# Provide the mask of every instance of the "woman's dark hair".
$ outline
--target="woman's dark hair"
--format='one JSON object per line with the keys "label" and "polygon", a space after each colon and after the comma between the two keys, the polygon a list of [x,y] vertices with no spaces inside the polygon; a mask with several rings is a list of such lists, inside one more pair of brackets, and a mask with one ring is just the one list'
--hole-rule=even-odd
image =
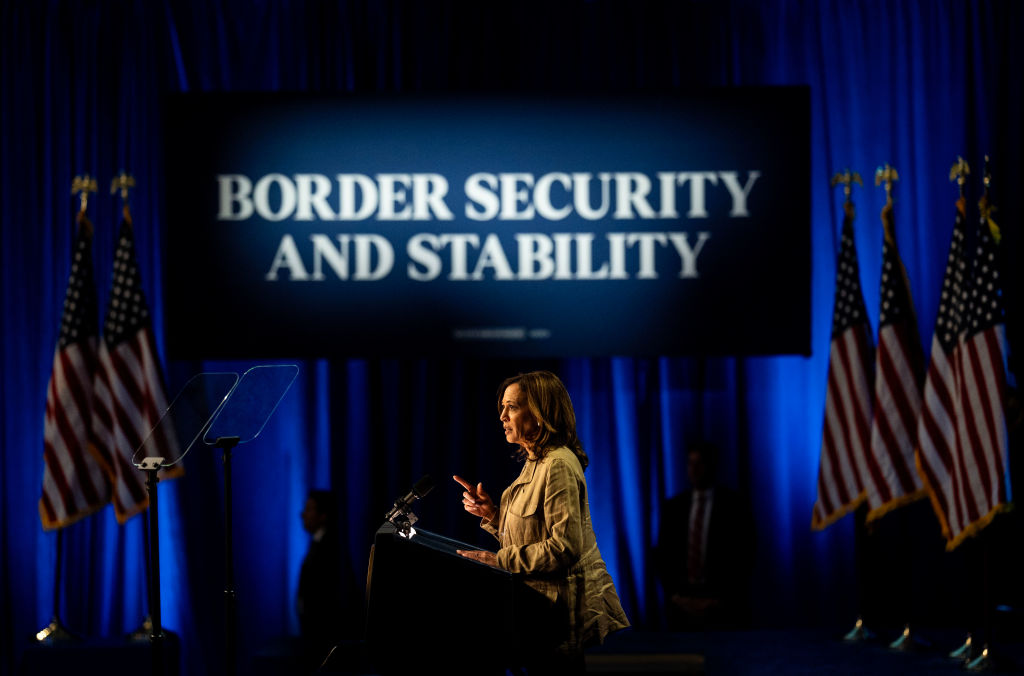
{"label": "woman's dark hair", "polygon": [[[499,413],[502,408],[502,399],[507,388],[513,384],[518,385],[526,406],[538,424],[538,431],[532,440],[536,456],[541,459],[551,450],[562,447],[567,447],[575,453],[583,469],[587,467],[589,461],[577,436],[575,415],[571,400],[563,383],[555,374],[547,371],[536,371],[508,378],[500,384],[497,394]],[[516,456],[523,461],[528,455],[527,450],[520,445]]]}

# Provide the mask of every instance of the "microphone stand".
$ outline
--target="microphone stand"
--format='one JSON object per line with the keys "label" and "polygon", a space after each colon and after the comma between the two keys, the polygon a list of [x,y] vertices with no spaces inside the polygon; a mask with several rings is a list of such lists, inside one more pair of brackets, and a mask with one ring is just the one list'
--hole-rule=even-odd
{"label": "microphone stand", "polygon": [[417,482],[409,493],[395,501],[393,507],[386,515],[386,520],[396,526],[400,535],[409,538],[412,524],[418,520],[416,516],[411,510],[412,503],[417,499],[423,497],[431,491],[434,484],[430,476],[426,475]]}

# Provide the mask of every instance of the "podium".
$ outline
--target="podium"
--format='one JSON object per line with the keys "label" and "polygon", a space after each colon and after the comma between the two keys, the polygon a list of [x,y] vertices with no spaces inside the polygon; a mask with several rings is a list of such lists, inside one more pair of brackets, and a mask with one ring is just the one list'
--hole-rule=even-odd
{"label": "podium", "polygon": [[370,558],[367,586],[366,646],[372,666],[385,673],[429,673],[435,669],[444,673],[504,673],[506,668],[520,665],[532,653],[560,643],[558,629],[561,625],[546,597],[525,584],[523,577],[461,556],[456,551],[481,549],[428,531],[413,529],[407,537],[388,521],[377,530]]}

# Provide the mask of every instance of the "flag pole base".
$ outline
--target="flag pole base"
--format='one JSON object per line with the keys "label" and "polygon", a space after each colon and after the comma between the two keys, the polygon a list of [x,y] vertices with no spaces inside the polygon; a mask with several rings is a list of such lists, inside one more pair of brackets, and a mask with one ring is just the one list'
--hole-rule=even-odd
{"label": "flag pole base", "polygon": [[982,650],[980,655],[966,663],[965,668],[966,670],[974,672],[987,671],[993,669],[994,666],[987,644]]}
{"label": "flag pole base", "polygon": [[921,649],[925,646],[915,637],[911,633],[910,624],[905,626],[899,638],[889,644],[889,648],[894,651],[905,652],[913,652]]}
{"label": "flag pole base", "polygon": [[874,638],[874,634],[864,626],[862,618],[858,617],[853,628],[849,632],[844,635],[843,640],[847,642],[861,642],[873,639]]}
{"label": "flag pole base", "polygon": [[58,616],[55,615],[48,625],[35,634],[34,638],[37,643],[53,643],[78,639],[78,637],[66,629]]}
{"label": "flag pole base", "polygon": [[972,636],[968,633],[964,643],[961,646],[949,653],[949,657],[959,661],[970,662],[973,655]]}

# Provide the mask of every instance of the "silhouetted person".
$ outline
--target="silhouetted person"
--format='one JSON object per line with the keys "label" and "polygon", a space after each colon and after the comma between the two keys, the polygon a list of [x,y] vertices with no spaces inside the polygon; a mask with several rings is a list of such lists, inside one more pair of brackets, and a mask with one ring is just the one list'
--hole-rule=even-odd
{"label": "silhouetted person", "polygon": [[749,618],[749,587],[753,548],[753,530],[748,503],[731,490],[715,482],[715,470],[718,448],[708,441],[691,445],[687,457],[690,488],[666,501],[662,507],[655,563],[666,597],[666,615],[669,629],[677,631],[736,628],[745,625]]}
{"label": "silhouetted person", "polygon": [[301,515],[303,528],[312,535],[309,548],[301,567],[296,605],[299,621],[304,665],[311,671],[319,667],[341,637],[343,612],[341,547],[337,524],[337,510],[334,495],[328,491],[315,490],[310,492]]}

